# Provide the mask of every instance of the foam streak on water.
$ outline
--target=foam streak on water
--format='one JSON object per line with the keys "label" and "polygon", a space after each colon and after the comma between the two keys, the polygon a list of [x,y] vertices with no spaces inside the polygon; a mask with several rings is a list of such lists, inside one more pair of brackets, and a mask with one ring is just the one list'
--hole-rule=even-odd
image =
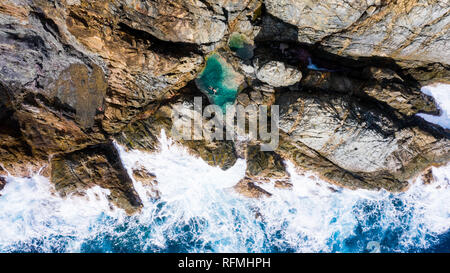
{"label": "foam streak on water", "polygon": [[161,200],[153,200],[146,195],[147,188],[134,180],[135,187],[145,203],[141,214],[129,217],[120,209],[111,209],[106,198],[107,191],[94,187],[83,197],[74,196],[63,199],[52,193],[53,188],[45,178],[37,175],[29,179],[10,177],[0,199],[0,252],[26,251],[51,252],[275,252],[367,252],[370,242],[378,243],[384,252],[413,251],[432,251],[434,246],[439,245],[450,229],[450,187],[448,177],[450,166],[433,169],[437,181],[429,186],[416,181],[406,193],[394,194],[361,190],[355,191],[333,187],[309,174],[303,175],[297,174],[292,164],[288,163],[294,186],[292,190],[275,189],[270,183],[262,187],[275,194],[270,198],[255,200],[239,196],[230,188],[244,176],[246,166],[244,160],[239,160],[234,167],[226,171],[208,165],[201,160],[190,155],[182,148],[172,144],[163,135],[161,149],[158,153],[151,154],[135,151],[126,152],[122,147],[118,146],[123,162],[130,173],[133,166],[142,165],[157,176]]}
{"label": "foam streak on water", "polygon": [[426,120],[426,121],[437,124],[443,127],[443,128],[450,129],[450,84],[436,84],[431,86],[426,86],[421,89],[422,92],[433,97],[436,101],[438,106],[441,111],[441,116],[436,116],[425,114],[417,114]]}

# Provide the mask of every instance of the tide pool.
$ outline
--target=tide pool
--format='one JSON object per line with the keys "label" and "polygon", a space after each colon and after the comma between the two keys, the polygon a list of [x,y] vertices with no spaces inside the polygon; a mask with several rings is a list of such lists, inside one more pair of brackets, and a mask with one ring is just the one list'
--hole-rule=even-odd
{"label": "tide pool", "polygon": [[205,94],[206,94],[211,103],[218,105],[224,113],[227,105],[232,105],[235,101],[239,89],[244,80],[243,76],[233,70],[233,68],[227,63],[225,59],[215,52],[207,58],[205,68],[199,75],[195,82],[198,88]]}

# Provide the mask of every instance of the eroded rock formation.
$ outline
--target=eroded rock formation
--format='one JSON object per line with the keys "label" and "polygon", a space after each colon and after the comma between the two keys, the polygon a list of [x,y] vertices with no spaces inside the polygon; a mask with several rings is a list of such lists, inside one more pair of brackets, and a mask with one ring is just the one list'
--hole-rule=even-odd
{"label": "eroded rock formation", "polygon": [[118,153],[112,143],[107,144],[100,144],[67,154],[54,156],[51,160],[51,178],[57,191],[64,196],[71,194],[83,194],[82,191],[93,186],[97,185],[110,191],[109,197],[113,204],[124,209],[128,213],[133,213],[142,207],[141,201],[133,186],[132,182],[121,162]]}
{"label": "eroded rock formation", "polygon": [[[353,188],[405,190],[408,180],[433,164],[446,164],[449,159],[449,131],[416,117],[417,113],[439,114],[439,110],[432,98],[420,92],[421,84],[450,81],[449,56],[450,6],[448,1],[417,0],[327,1],[258,0],[118,1],[57,0],[1,0],[0,8],[0,175],[29,176],[37,172],[50,177],[61,195],[80,193],[85,189],[97,185],[110,190],[110,201],[130,213],[140,210],[141,201],[111,142],[115,140],[128,148],[153,152],[158,149],[158,139],[162,129],[170,138],[175,105],[183,104],[193,108],[193,96],[205,96],[194,83],[204,69],[206,57],[215,52],[239,78],[235,103],[243,106],[279,104],[281,111],[281,144],[275,152],[259,152],[259,142],[179,140],[191,153],[204,159],[208,164],[226,169],[234,165],[238,157],[247,158],[247,176],[234,188],[248,197],[271,196],[257,184],[267,180],[275,180],[276,186],[289,188],[291,184],[283,160],[290,160],[299,168],[313,171],[333,183]],[[156,187],[156,179],[141,168],[133,173],[136,181]],[[157,189],[148,193],[153,198],[159,198]]]}
{"label": "eroded rock formation", "polygon": [[319,95],[312,93],[285,93],[281,95],[278,102],[282,107],[280,111],[280,127],[285,135],[283,141],[289,143],[281,146],[282,153],[289,157],[300,166],[304,166],[308,169],[314,168],[327,179],[354,188],[384,188],[394,191],[403,190],[407,185],[406,179],[416,175],[427,165],[446,163],[449,159],[450,144],[447,132],[406,122],[389,116],[386,110],[361,101],[331,94],[322,93]]}
{"label": "eroded rock formation", "polygon": [[336,54],[354,57],[371,57],[375,56],[388,57],[398,60],[421,62],[425,64],[434,63],[450,64],[450,50],[448,41],[450,17],[450,1],[420,0],[362,0],[342,1],[336,0],[314,1],[276,0],[266,0],[265,2],[268,13],[295,27],[298,41],[305,43],[317,44],[324,49]]}

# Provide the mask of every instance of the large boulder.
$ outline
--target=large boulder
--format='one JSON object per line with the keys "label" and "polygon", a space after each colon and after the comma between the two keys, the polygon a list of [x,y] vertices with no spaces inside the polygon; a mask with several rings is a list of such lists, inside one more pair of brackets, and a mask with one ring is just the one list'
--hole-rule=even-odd
{"label": "large boulder", "polygon": [[263,64],[258,64],[257,69],[256,75],[258,79],[274,87],[278,87],[289,86],[293,85],[301,80],[303,74],[296,68],[278,61],[270,61]]}
{"label": "large boulder", "polygon": [[271,86],[276,88],[279,87],[285,87],[293,85],[299,82],[302,78],[302,74],[300,65],[294,65],[288,64],[281,54],[277,54],[278,52],[267,46],[261,46],[255,50],[255,57],[253,60],[253,66],[255,71],[255,75],[258,80]]}
{"label": "large boulder", "polygon": [[79,151],[55,156],[51,160],[51,180],[55,185],[55,189],[63,196],[74,194],[83,194],[84,190],[88,189],[94,186],[99,186],[110,191],[109,198],[113,204],[123,209],[130,214],[140,210],[142,206],[141,200],[133,187],[132,181],[121,162],[117,151],[112,143],[92,146]]}
{"label": "large boulder", "polygon": [[448,15],[450,8],[448,1],[411,0],[383,0],[356,0],[344,1],[336,0],[314,1],[278,0],[265,0],[266,9],[272,15],[297,28],[297,38],[299,42],[321,45],[323,49],[336,54],[354,57],[368,57],[377,56],[393,58],[397,60],[410,60],[423,63],[437,63],[450,64],[450,46],[448,42],[450,31],[448,27],[450,20]]}
{"label": "large boulder", "polygon": [[250,179],[246,178],[245,178],[241,180],[232,188],[236,191],[236,192],[245,197],[250,198],[255,198],[270,197],[273,195],[259,186],[255,182]]}
{"label": "large boulder", "polygon": [[427,167],[433,164],[443,164],[449,161],[450,155],[450,143],[448,133],[439,128],[423,125],[419,119],[409,122],[397,120],[378,106],[361,100],[355,100],[348,97],[331,94],[319,94],[303,92],[283,93],[277,101],[280,105],[280,128],[283,133],[279,153],[291,159],[300,167],[316,170],[324,178],[339,184],[353,188],[384,188],[395,191],[402,190],[407,186],[406,180],[414,176]]}
{"label": "large boulder", "polygon": [[157,187],[158,186],[158,182],[155,175],[144,168],[146,167],[141,166],[137,166],[137,167],[133,169],[132,174],[134,179],[142,184],[145,188],[146,196],[151,198],[155,200],[160,199],[161,194]]}
{"label": "large boulder", "polygon": [[246,149],[246,157],[247,161],[246,176],[252,179],[261,180],[276,179],[280,180],[284,180],[289,178],[289,174],[287,173],[285,164],[282,159],[279,155],[272,151],[261,151],[260,145],[248,145]]}

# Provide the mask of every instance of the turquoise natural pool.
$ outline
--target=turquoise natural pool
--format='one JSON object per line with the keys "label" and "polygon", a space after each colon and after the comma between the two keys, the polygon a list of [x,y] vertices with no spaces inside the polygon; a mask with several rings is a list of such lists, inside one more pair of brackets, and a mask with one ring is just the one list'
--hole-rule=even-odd
{"label": "turquoise natural pool", "polygon": [[234,104],[240,86],[242,82],[243,78],[240,74],[236,73],[233,69],[221,56],[216,53],[214,53],[207,58],[206,66],[195,81],[198,87],[203,93],[207,95],[211,103],[218,105],[225,113],[226,106]]}

